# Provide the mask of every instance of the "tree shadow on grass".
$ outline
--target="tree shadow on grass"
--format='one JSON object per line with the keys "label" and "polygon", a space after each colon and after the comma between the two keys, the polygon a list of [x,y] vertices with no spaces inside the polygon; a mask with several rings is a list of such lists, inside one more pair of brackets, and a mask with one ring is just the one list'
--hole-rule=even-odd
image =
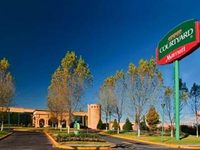
{"label": "tree shadow on grass", "polygon": [[[189,135],[190,134],[185,134],[181,136],[180,139],[181,140],[188,137]],[[167,138],[169,139],[164,139],[163,142],[167,142],[173,139],[171,138]]]}
{"label": "tree shadow on grass", "polygon": [[167,138],[169,139],[165,139],[161,142],[166,142],[171,140],[171,138]]}
{"label": "tree shadow on grass", "polygon": [[181,140],[188,137],[190,135],[188,134],[184,134],[181,138],[180,136],[180,140]]}

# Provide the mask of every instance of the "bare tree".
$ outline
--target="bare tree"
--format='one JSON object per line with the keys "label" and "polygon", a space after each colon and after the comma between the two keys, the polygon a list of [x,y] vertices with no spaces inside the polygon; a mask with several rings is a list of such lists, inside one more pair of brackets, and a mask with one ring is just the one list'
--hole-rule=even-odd
{"label": "bare tree", "polygon": [[[172,138],[174,135],[174,121],[175,113],[174,108],[175,110],[174,101],[174,96],[173,89],[169,87],[166,87],[164,93],[164,102],[166,106],[166,114],[170,123],[171,135]],[[180,98],[180,102],[179,106],[180,108],[179,112],[181,116],[182,112],[182,111],[184,107],[187,103],[188,97],[189,96],[188,89],[185,82],[182,81],[182,79],[179,79],[179,92]]]}
{"label": "bare tree", "polygon": [[197,112],[198,111],[200,110],[200,85],[198,85],[195,83],[194,83],[190,91],[190,99],[191,97],[190,103],[190,107],[192,111],[195,116],[195,120],[196,132],[196,136],[199,137],[199,133],[198,128],[199,125],[198,118],[199,120]]}
{"label": "bare tree", "polygon": [[3,129],[5,111],[6,112],[8,111],[8,107],[10,106],[12,98],[14,94],[15,89],[14,85],[13,78],[10,72],[8,72],[9,66],[10,66],[8,60],[4,58],[5,59],[0,60],[0,107],[1,111],[0,109],[1,121],[1,132]]}
{"label": "bare tree", "polygon": [[186,106],[188,98],[189,98],[189,94],[187,86],[185,82],[183,82],[183,81],[180,77],[179,82],[179,88],[180,102],[180,116],[184,107],[185,106]]}
{"label": "bare tree", "polygon": [[99,96],[99,100],[102,107],[101,107],[103,112],[105,113],[106,125],[106,130],[108,130],[108,118],[110,114],[114,112],[114,105],[115,99],[114,90],[114,86],[115,78],[113,76],[109,76],[111,77],[106,78],[103,83],[104,84],[100,87]]}
{"label": "bare tree", "polygon": [[[127,87],[125,77],[125,73],[121,70],[122,71],[117,71],[115,75],[114,93],[115,94],[114,105],[114,111],[117,116],[118,125],[120,124],[123,113],[124,112],[125,112],[124,106],[125,106],[126,91]],[[118,126],[118,130],[117,131],[119,135],[120,130],[120,126]]]}
{"label": "bare tree", "polygon": [[174,135],[174,104],[172,96],[173,98],[173,91],[170,87],[166,87],[165,89],[164,96],[164,102],[166,107],[165,111],[167,116],[170,123],[171,137],[175,136]]}
{"label": "bare tree", "polygon": [[129,66],[127,78],[127,89],[128,97],[130,101],[131,102],[135,112],[138,128],[138,135],[139,137],[141,133],[140,128],[140,124],[142,117],[147,110],[154,101],[159,97],[160,91],[162,87],[162,82],[163,80],[161,74],[156,67],[156,64],[154,59],[150,59],[150,61],[144,60],[140,60],[138,67],[131,63]]}
{"label": "bare tree", "polygon": [[48,108],[50,109],[52,116],[54,116],[59,122],[60,126],[59,126],[61,131],[62,129],[62,125],[61,125],[63,120],[63,116],[66,112],[67,108],[67,101],[65,99],[63,92],[63,86],[59,84],[56,83],[55,78],[54,76],[54,83],[49,87],[48,94]]}

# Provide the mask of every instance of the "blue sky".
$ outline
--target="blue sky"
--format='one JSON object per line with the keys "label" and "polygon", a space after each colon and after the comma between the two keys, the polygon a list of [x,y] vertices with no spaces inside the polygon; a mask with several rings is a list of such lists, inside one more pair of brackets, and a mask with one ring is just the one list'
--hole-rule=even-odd
{"label": "blue sky", "polygon": [[[158,42],[169,30],[181,22],[193,18],[200,20],[199,6],[200,2],[197,0],[188,0],[183,1],[179,0],[156,0],[152,1],[148,0],[100,0],[61,0],[57,1],[47,0],[21,1],[9,0],[0,2],[0,58],[7,57],[11,64],[11,71],[15,79],[16,85],[16,92],[14,100],[14,104],[17,106],[35,108],[46,108],[47,89],[50,82],[51,75],[57,67],[68,50],[74,50],[78,55],[82,55],[85,60],[89,65],[94,77],[93,87],[89,89],[83,99],[85,103],[95,103],[98,90],[100,85],[107,76],[114,74],[117,69],[121,69],[126,70],[129,63],[132,62],[136,64],[142,58],[148,59],[155,55],[155,49]],[[200,83],[198,64],[199,64],[200,49],[199,49],[180,62],[181,76],[190,88],[193,82]],[[172,85],[173,81],[173,65],[167,65],[159,67],[163,73],[166,85]]]}

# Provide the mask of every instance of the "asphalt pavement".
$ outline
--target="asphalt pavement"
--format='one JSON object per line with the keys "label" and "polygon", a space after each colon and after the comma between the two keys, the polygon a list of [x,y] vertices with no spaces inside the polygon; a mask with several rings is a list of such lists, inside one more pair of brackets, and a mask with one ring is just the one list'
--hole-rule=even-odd
{"label": "asphalt pavement", "polygon": [[114,137],[103,135],[102,134],[102,138],[106,141],[112,143],[112,146],[111,146],[113,150],[182,150],[180,149],[176,149],[162,146],[149,144],[144,143],[131,140],[120,138]]}
{"label": "asphalt pavement", "polygon": [[19,131],[21,132],[14,132],[13,134],[2,140],[0,140],[0,150],[59,150],[55,148],[54,148],[51,143],[47,138],[44,133],[38,132],[25,132]]}
{"label": "asphalt pavement", "polygon": [[[58,149],[53,147],[51,143],[48,139],[44,133],[40,132],[31,132],[22,131],[18,132],[14,132],[13,134],[2,140],[0,140],[0,150],[58,150]],[[105,135],[101,135],[104,140],[109,142],[112,143],[111,149],[114,150],[181,150],[179,149],[175,149],[167,147],[156,145],[148,144],[131,140],[121,138],[113,137]]]}

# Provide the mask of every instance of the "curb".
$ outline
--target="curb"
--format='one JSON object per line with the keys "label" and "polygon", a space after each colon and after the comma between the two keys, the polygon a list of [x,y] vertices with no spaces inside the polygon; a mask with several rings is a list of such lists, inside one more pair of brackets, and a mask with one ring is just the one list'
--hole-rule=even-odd
{"label": "curb", "polygon": [[13,131],[24,132],[43,132],[43,130],[38,129],[36,128],[37,129],[32,129],[26,128],[28,129],[24,128],[14,128]]}
{"label": "curb", "polygon": [[85,147],[81,146],[79,147],[78,145],[76,148],[72,146],[66,146],[62,145],[57,142],[46,132],[44,132],[45,134],[51,142],[54,148],[55,147],[60,149],[71,150],[75,150],[73,149],[80,150],[98,150],[96,149],[101,150],[110,150],[111,149],[110,146],[83,146]]}
{"label": "curb", "polygon": [[9,133],[1,137],[0,136],[0,141],[6,138],[12,134],[14,133],[12,132],[10,133]]}
{"label": "curb", "polygon": [[172,144],[168,144],[153,142],[147,141],[136,139],[126,137],[122,137],[117,135],[112,135],[104,133],[101,132],[102,135],[104,135],[112,137],[120,138],[130,140],[144,143],[149,144],[157,145],[162,146],[173,148],[178,148],[189,149],[200,150],[200,146],[190,146],[182,145]]}

